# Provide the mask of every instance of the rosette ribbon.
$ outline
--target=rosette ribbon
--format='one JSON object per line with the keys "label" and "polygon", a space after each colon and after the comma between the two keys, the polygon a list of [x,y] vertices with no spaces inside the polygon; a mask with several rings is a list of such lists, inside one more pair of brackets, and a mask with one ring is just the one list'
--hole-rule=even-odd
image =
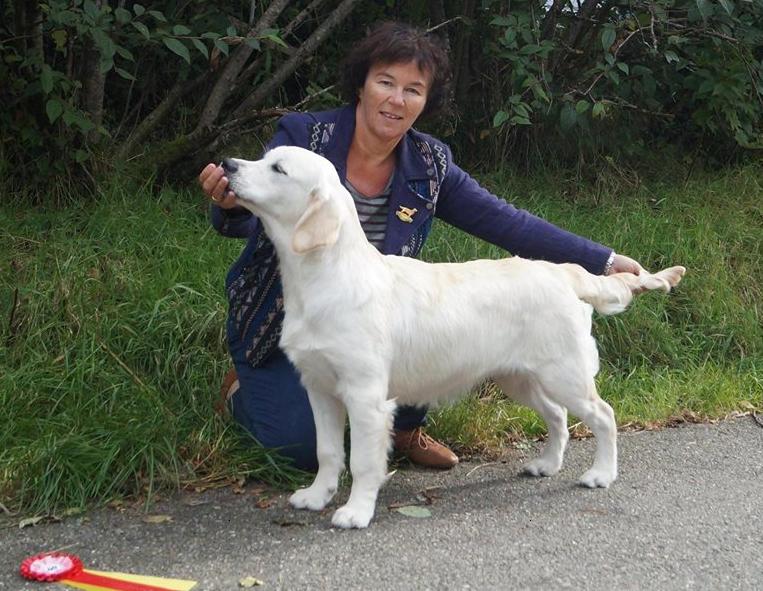
{"label": "rosette ribbon", "polygon": [[50,552],[36,555],[28,558],[23,561],[20,568],[20,574],[26,579],[44,582],[57,582],[88,591],[189,591],[196,585],[195,581],[142,576],[123,573],[94,571],[85,569],[81,560],[76,555],[59,552]]}

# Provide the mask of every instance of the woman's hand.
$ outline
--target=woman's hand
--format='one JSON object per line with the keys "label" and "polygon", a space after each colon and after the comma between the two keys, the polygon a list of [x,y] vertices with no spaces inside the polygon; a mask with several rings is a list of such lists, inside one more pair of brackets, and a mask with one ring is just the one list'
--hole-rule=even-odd
{"label": "woman's hand", "polygon": [[618,273],[631,273],[638,276],[644,269],[638,262],[633,259],[623,255],[615,254],[612,264],[607,273],[607,275]]}
{"label": "woman's hand", "polygon": [[228,189],[228,180],[224,175],[223,168],[210,162],[202,171],[199,176],[199,182],[205,195],[211,199],[216,205],[224,209],[230,209],[237,206],[236,197],[232,190]]}

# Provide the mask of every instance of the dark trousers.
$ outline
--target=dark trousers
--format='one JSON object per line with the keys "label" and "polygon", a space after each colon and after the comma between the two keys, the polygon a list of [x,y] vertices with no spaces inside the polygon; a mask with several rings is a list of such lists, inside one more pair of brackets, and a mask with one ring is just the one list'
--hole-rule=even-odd
{"label": "dark trousers", "polygon": [[[282,352],[278,349],[262,366],[255,368],[245,362],[235,364],[241,388],[233,396],[230,404],[233,417],[240,424],[260,443],[267,448],[277,448],[280,454],[292,459],[298,468],[313,471],[317,469],[315,425],[306,390],[301,385],[297,371]],[[424,424],[427,407],[398,407],[394,426],[397,431],[411,430]]]}

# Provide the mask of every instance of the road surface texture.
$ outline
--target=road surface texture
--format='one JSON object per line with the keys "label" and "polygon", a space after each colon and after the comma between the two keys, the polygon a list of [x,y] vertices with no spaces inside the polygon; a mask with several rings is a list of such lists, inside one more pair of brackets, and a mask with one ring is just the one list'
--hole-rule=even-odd
{"label": "road surface texture", "polygon": [[[392,590],[531,589],[706,589],[710,590],[763,589],[763,429],[749,416],[710,425],[689,425],[657,431],[620,434],[620,477],[609,490],[587,490],[575,484],[593,459],[593,439],[571,442],[561,474],[539,479],[519,475],[520,464],[534,454],[537,446],[510,450],[498,461],[472,459],[447,472],[401,468],[382,490],[377,514],[368,530],[342,531],[330,528],[330,510],[320,514],[290,510],[286,494],[266,493],[251,484],[237,494],[230,488],[179,495],[150,507],[150,515],[169,516],[171,521],[146,523],[146,514],[134,507],[110,508],[19,529],[20,516],[0,522],[0,590],[22,591],[45,588],[42,584],[25,582],[16,572],[24,556],[59,548],[78,554],[88,568],[196,580],[198,591],[234,590],[248,576],[262,580],[262,589]],[[422,505],[430,516],[407,516],[395,508]],[[336,499],[342,502],[349,494],[345,485]]]}

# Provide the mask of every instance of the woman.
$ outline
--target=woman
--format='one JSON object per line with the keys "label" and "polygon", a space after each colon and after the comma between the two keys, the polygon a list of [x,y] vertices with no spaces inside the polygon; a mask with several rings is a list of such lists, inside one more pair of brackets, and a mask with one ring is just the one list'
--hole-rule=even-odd
{"label": "woman", "polygon": [[[640,273],[640,264],[608,248],[569,233],[506,203],[479,186],[476,181],[453,163],[449,148],[438,140],[412,129],[420,116],[435,114],[447,101],[450,73],[446,54],[436,40],[402,23],[383,23],[355,47],[345,63],[342,89],[349,106],[326,112],[284,115],[269,146],[296,145],[316,151],[330,160],[355,201],[358,213],[369,241],[386,254],[417,256],[429,232],[434,216],[522,257],[580,264],[593,273],[625,272]],[[224,379],[223,390],[235,418],[265,447],[276,448],[303,469],[316,469],[314,424],[306,392],[299,383],[299,375],[277,346],[283,314],[281,289],[274,250],[254,215],[238,206],[221,167],[209,163],[198,177],[205,193],[214,203],[211,208],[212,225],[224,236],[248,238],[247,246],[228,274],[226,285],[229,299],[228,342],[235,368]],[[401,406],[396,414],[394,442],[396,450],[417,464],[448,469],[458,462],[457,455],[422,432],[427,409]]]}

